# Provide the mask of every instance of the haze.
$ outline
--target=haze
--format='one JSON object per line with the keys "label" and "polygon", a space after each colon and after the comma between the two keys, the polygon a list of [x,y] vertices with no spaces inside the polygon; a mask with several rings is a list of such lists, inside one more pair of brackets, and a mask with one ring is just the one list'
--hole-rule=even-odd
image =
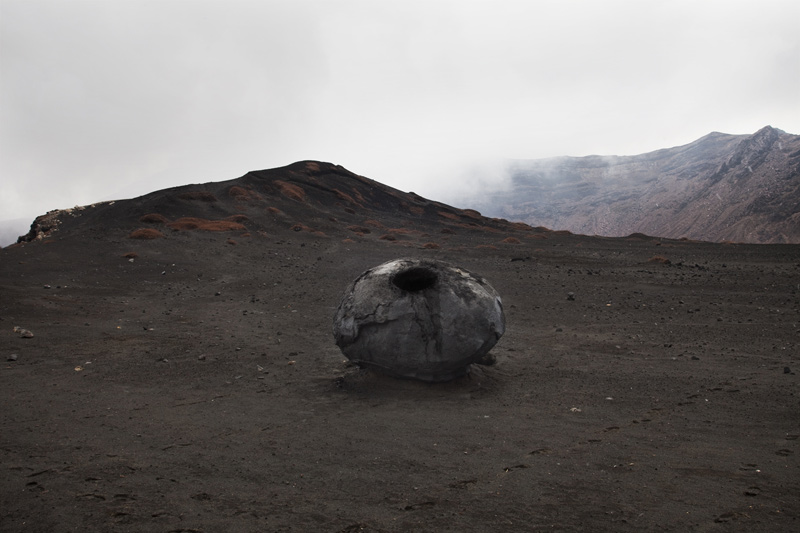
{"label": "haze", "polygon": [[598,154],[636,154],[690,142],[712,131],[751,133],[766,125],[800,134],[800,3],[795,0],[630,2],[556,1],[234,1],[82,1],[0,0],[0,221],[4,246],[26,231],[33,218],[50,210],[139,195],[171,186],[236,178],[251,170],[278,167],[303,159],[327,160],[397,188],[453,204],[470,187],[491,185],[502,177],[492,163],[502,159]]}

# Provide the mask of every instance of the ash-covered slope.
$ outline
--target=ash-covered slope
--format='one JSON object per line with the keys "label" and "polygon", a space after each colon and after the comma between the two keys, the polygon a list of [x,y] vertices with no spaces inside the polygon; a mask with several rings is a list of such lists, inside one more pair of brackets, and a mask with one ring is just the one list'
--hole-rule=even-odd
{"label": "ash-covered slope", "polygon": [[543,226],[591,235],[622,236],[637,232],[661,237],[758,243],[800,243],[800,137],[768,126],[751,135],[731,135],[715,132],[687,145],[634,156],[609,156],[565,157],[515,162],[512,166],[512,188],[470,203],[487,214],[522,221],[534,226]]}
{"label": "ash-covered slope", "polygon": [[420,245],[438,246],[437,241],[458,233],[499,234],[536,231],[526,225],[485,217],[476,211],[459,209],[423,198],[413,193],[406,193],[353,173],[338,165],[305,160],[282,168],[250,172],[237,179],[163,189],[137,198],[50,212],[37,218],[28,234],[19,238],[20,243],[50,238],[157,239],[193,231],[227,233],[234,239],[298,232],[309,233],[319,237],[336,236],[356,239],[380,239],[386,241],[418,241]]}
{"label": "ash-covered slope", "polygon": [[[486,531],[529,532],[533,521],[544,529],[629,532],[663,530],[797,532],[800,443],[797,412],[800,245],[716,244],[648,238],[604,238],[545,231],[488,219],[396,191],[328,164],[309,162],[247,175],[237,180],[158,191],[140,198],[50,214],[51,235],[0,250],[0,447],[1,451],[0,528],[3,532],[90,531],[327,531]],[[491,353],[497,362],[450,382],[434,384],[390,378],[350,365],[333,340],[331,323],[343,291],[361,272],[393,258],[441,259],[484,277],[502,295],[507,331]],[[164,236],[148,241],[130,237],[156,232]]]}

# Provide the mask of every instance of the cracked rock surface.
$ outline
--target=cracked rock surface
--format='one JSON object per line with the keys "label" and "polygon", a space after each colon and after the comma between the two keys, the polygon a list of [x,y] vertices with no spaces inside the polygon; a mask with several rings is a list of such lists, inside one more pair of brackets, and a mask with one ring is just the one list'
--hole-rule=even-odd
{"label": "cracked rock surface", "polygon": [[347,357],[354,362],[398,377],[419,379],[425,381],[446,381],[468,373],[471,363],[486,364],[490,359],[487,354],[505,332],[505,321],[501,299],[493,287],[480,277],[465,270],[440,261],[408,259],[396,259],[367,270],[348,286],[335,315],[333,328],[336,343]]}

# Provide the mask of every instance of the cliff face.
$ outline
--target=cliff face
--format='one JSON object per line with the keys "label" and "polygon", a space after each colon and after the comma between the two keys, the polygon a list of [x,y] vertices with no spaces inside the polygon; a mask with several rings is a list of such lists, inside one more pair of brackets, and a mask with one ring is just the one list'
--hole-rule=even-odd
{"label": "cliff face", "polygon": [[732,135],[712,133],[687,145],[634,156],[610,156],[566,157],[514,162],[511,167],[512,183],[510,190],[497,193],[471,203],[487,215],[521,221],[533,225],[591,235],[622,236],[637,232],[655,236],[704,240],[761,243],[800,243],[800,137],[768,126],[751,135]]}

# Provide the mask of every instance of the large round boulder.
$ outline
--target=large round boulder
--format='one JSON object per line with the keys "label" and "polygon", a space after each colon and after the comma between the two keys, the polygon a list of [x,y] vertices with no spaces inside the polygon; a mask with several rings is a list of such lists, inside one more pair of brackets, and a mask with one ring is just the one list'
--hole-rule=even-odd
{"label": "large round boulder", "polygon": [[336,343],[350,360],[362,366],[373,368],[393,376],[431,381],[446,381],[467,373],[471,363],[487,364],[489,352],[505,331],[505,319],[500,296],[486,281],[464,269],[434,260],[396,259],[367,270],[349,285],[335,314],[333,328]]}

